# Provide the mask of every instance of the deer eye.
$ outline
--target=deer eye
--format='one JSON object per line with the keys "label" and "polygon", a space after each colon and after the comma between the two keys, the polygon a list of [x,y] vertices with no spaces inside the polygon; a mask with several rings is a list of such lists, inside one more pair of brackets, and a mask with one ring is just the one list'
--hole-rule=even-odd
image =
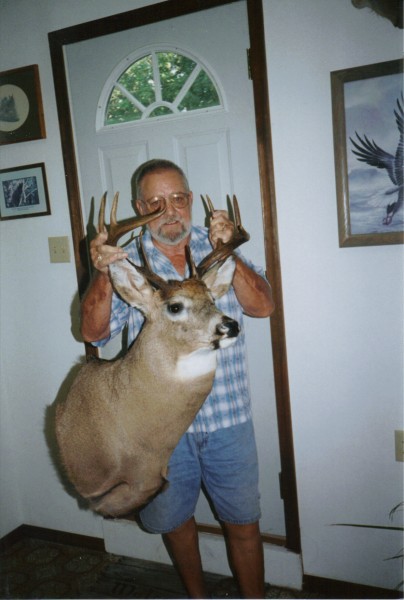
{"label": "deer eye", "polygon": [[183,311],[184,307],[183,303],[179,302],[177,302],[168,305],[168,311],[172,314],[177,314]]}

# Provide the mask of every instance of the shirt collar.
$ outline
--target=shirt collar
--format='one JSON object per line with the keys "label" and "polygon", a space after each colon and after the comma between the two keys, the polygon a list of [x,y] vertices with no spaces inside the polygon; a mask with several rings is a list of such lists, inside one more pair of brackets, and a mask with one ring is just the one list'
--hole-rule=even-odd
{"label": "shirt collar", "polygon": [[[147,227],[142,236],[144,249],[153,270],[161,276],[167,279],[172,279],[181,280],[181,277],[174,267],[171,262],[161,251],[157,249],[153,243],[151,235]],[[197,243],[195,228],[193,225],[191,231],[191,238],[190,242],[191,248]],[[189,270],[188,265],[186,267],[185,278],[189,276]]]}

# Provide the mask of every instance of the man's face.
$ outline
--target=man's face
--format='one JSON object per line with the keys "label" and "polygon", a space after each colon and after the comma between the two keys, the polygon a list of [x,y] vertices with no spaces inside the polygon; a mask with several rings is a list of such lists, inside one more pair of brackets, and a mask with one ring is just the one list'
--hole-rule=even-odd
{"label": "man's face", "polygon": [[[153,238],[163,244],[171,245],[175,245],[188,237],[191,229],[192,207],[192,192],[188,192],[182,177],[176,170],[162,170],[145,175],[141,183],[141,196],[135,203],[140,214],[144,214],[154,212],[158,207],[158,203],[152,201],[158,197],[165,198],[166,212],[160,217],[149,223],[148,227]],[[174,200],[171,200],[175,194],[188,194],[188,203],[185,207],[181,208],[174,206]]]}

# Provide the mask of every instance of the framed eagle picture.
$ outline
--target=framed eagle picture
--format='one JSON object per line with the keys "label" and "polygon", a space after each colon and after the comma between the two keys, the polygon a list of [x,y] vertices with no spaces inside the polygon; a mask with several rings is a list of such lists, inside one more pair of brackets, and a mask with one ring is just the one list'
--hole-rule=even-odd
{"label": "framed eagle picture", "polygon": [[332,101],[339,239],[340,247],[392,244],[404,243],[403,178],[404,129],[403,59],[331,72]]}

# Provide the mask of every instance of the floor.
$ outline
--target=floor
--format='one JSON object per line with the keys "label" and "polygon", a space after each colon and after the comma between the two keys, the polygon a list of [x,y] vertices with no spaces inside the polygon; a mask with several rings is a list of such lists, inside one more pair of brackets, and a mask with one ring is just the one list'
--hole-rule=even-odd
{"label": "floor", "polygon": [[[112,555],[100,550],[28,537],[24,537],[9,545],[0,552],[0,599],[44,598],[97,599],[124,598],[188,598],[173,567],[151,562]],[[206,574],[207,585],[212,598],[239,598],[233,579],[213,574]],[[266,598],[320,598],[319,595],[267,586]]]}
{"label": "floor", "polygon": [[[179,577],[172,566],[105,553],[102,540],[23,525],[0,541],[0,599],[107,599],[153,598],[158,599],[187,598]],[[315,578],[311,581],[306,576],[305,585],[310,591],[298,591],[266,585],[266,598],[294,599],[378,599],[403,598],[401,591],[383,590]],[[215,574],[205,573],[210,598],[223,598],[236,599],[240,597],[233,579]]]}

